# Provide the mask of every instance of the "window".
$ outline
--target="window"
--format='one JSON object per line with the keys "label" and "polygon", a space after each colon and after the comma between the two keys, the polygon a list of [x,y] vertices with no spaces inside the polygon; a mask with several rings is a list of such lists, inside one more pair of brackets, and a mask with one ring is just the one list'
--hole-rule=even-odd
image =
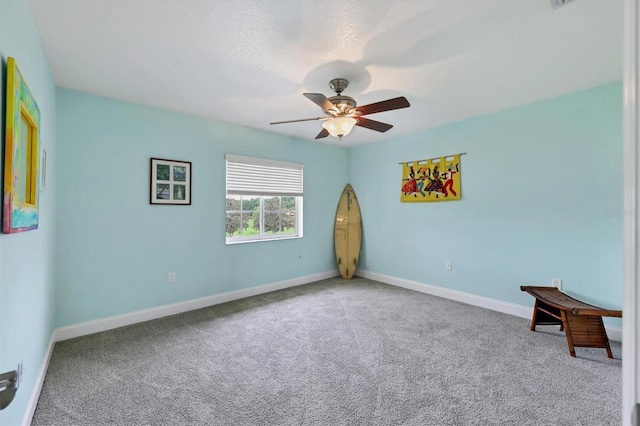
{"label": "window", "polygon": [[226,154],[226,244],[243,242],[302,237],[303,168],[303,164],[286,162]]}

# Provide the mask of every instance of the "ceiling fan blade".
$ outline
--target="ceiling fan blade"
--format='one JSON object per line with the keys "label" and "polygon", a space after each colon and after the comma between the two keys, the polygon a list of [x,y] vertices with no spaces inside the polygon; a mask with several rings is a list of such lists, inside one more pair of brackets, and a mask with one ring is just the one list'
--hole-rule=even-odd
{"label": "ceiling fan blade", "polygon": [[324,129],[314,138],[316,139],[327,138],[325,137],[329,136],[329,132],[326,129],[322,128]]}
{"label": "ceiling fan blade", "polygon": [[398,97],[396,98],[390,99],[383,101],[362,106],[356,107],[356,114],[363,115],[372,114],[392,110],[404,108],[411,106],[405,97]]}
{"label": "ceiling fan blade", "polygon": [[335,110],[337,108],[329,100],[325,95],[318,93],[303,93],[303,95],[313,102],[315,103],[323,109],[323,111],[327,112],[331,110]]}
{"label": "ceiling fan blade", "polygon": [[268,124],[272,125],[277,124],[291,123],[295,122],[312,121],[321,120],[326,119],[331,117],[315,117],[317,118],[300,119],[284,121],[272,122]]}
{"label": "ceiling fan blade", "polygon": [[389,124],[388,124],[369,119],[362,117],[357,117],[357,121],[356,125],[362,127],[366,128],[380,132],[386,132],[394,126]]}

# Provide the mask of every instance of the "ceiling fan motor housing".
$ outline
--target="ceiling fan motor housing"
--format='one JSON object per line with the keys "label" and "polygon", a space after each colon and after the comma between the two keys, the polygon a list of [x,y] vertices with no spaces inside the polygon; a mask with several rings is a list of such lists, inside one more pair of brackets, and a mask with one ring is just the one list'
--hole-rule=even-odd
{"label": "ceiling fan motor housing", "polygon": [[[357,105],[355,100],[349,96],[345,96],[341,95],[342,91],[348,87],[349,81],[343,78],[332,79],[329,83],[329,87],[336,92],[337,96],[332,97],[328,98],[331,103],[335,106],[339,115],[342,115],[351,113]],[[324,112],[331,113],[330,111],[326,111]]]}
{"label": "ceiling fan motor housing", "polygon": [[355,108],[357,104],[355,100],[352,97],[339,95],[332,97],[328,98],[330,102],[334,105],[340,114],[348,114],[352,112]]}

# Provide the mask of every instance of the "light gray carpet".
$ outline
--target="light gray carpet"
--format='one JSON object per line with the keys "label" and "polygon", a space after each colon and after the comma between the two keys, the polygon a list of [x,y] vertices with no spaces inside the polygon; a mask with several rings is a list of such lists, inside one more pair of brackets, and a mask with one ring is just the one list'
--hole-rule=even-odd
{"label": "light gray carpet", "polygon": [[619,425],[621,402],[621,345],[613,342],[614,361],[606,358],[605,349],[577,349],[578,358],[570,358],[564,335],[551,326],[540,332],[530,332],[528,320],[362,279],[347,281],[332,279],[72,340],[56,344],[32,425],[523,425]]}

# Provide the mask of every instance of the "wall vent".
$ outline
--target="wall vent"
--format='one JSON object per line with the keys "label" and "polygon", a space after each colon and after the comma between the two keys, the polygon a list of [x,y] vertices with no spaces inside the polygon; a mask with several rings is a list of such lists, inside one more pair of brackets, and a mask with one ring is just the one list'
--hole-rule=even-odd
{"label": "wall vent", "polygon": [[572,2],[576,0],[550,0],[551,6],[554,9],[567,5],[567,4]]}

